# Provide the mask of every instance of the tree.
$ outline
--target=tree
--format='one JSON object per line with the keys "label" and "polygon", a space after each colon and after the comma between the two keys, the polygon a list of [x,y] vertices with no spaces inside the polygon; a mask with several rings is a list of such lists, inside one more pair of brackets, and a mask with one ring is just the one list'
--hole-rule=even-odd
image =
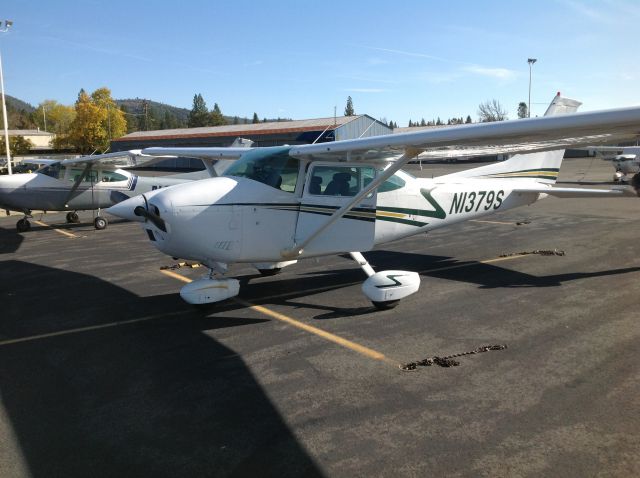
{"label": "tree", "polygon": [[465,124],[470,124],[472,123],[472,119],[470,115],[468,115],[465,121]]}
{"label": "tree", "polygon": [[188,127],[199,127],[208,126],[210,119],[210,115],[208,109],[207,111],[206,103],[200,93],[194,95],[192,108],[189,114],[188,121]]}
{"label": "tree", "polygon": [[344,113],[344,116],[353,116],[355,115],[355,111],[353,106],[353,102],[351,96],[348,96],[346,105]]}
{"label": "tree", "polygon": [[257,113],[254,112],[252,122],[254,124],[256,124],[260,122],[259,118],[257,114]]}
{"label": "tree", "polygon": [[51,132],[57,135],[67,135],[72,122],[75,117],[75,109],[71,106],[67,106],[60,104],[54,100],[45,100],[39,104],[32,116],[35,123],[41,130]]}
{"label": "tree", "polygon": [[484,102],[479,105],[478,110],[479,122],[489,122],[502,121],[508,119],[507,113],[499,102],[495,99]]}
{"label": "tree", "polygon": [[110,141],[114,138],[118,138],[122,136],[126,133],[127,128],[125,115],[120,109],[112,98],[110,89],[103,87],[96,90],[91,94],[91,98],[94,104],[104,111],[106,111],[106,116],[101,126],[106,130],[108,142],[101,148],[106,151],[110,145]]}
{"label": "tree", "polygon": [[424,118],[422,118],[420,124],[420,126],[425,127],[423,126],[427,126],[427,124]]}
{"label": "tree", "polygon": [[[13,155],[24,155],[29,153],[31,148],[33,148],[33,144],[30,140],[26,139],[22,136],[10,136],[9,139],[10,150]],[[3,134],[0,138],[0,155],[6,155],[5,139]]]}
{"label": "tree", "polygon": [[526,103],[524,102],[520,102],[518,106],[518,109],[517,114],[520,119],[529,117],[528,116],[528,108]]}
{"label": "tree", "polygon": [[90,96],[82,89],[79,94],[75,106],[75,117],[70,125],[68,134],[57,137],[53,147],[60,148],[70,146],[83,154],[89,154],[95,151],[108,151],[111,139],[121,136],[126,133],[126,120],[123,112],[117,106],[111,97],[110,89],[106,88],[99,88]]}
{"label": "tree", "polygon": [[408,127],[412,127],[414,126],[412,120],[410,119],[408,123]]}
{"label": "tree", "polygon": [[219,106],[216,102],[210,115],[210,123],[208,123],[212,126],[217,126],[224,125],[227,123],[226,122]]}

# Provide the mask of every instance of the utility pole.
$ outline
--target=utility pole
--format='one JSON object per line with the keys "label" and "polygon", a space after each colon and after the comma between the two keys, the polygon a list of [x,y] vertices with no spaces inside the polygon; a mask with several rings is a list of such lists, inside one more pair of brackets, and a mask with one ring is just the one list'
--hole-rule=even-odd
{"label": "utility pole", "polygon": [[529,83],[529,89],[528,110],[528,116],[530,119],[531,113],[530,107],[531,103],[531,85],[532,69],[532,65],[538,60],[534,58],[528,58],[528,62],[530,70]]}
{"label": "utility pole", "polygon": [[[2,108],[4,123],[5,143],[7,163],[8,174],[11,175],[12,173],[12,167],[11,160],[9,139],[8,130],[8,123],[4,87],[3,75],[2,66],[2,59],[0,54],[0,85],[2,100]],[[2,20],[0,23],[0,33],[6,33],[13,24],[13,22],[9,20],[4,20],[4,28]]]}
{"label": "utility pole", "polygon": [[46,113],[45,106],[43,103],[42,107],[43,113],[44,129],[45,133],[47,130],[46,117]]}

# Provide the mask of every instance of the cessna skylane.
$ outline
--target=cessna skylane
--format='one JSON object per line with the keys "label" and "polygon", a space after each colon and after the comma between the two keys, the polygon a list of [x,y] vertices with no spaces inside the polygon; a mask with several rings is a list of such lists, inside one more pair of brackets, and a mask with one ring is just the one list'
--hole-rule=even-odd
{"label": "cessna skylane", "polygon": [[[544,197],[618,197],[636,195],[631,188],[591,189],[554,187],[566,146],[615,141],[640,134],[640,107],[575,114],[580,103],[557,94],[544,117],[492,123],[486,123],[317,144],[254,148],[241,152],[220,148],[149,148],[142,151],[146,154],[172,154],[209,159],[236,159],[221,177],[205,179],[150,192],[127,200],[109,208],[108,213],[140,222],[153,245],[168,256],[198,261],[210,270],[205,276],[184,286],[180,293],[184,300],[193,304],[213,303],[239,294],[239,280],[223,276],[231,263],[252,263],[260,270],[274,272],[303,258],[348,252],[368,276],[362,287],[364,294],[379,308],[393,307],[401,299],[417,291],[421,280],[416,272],[393,270],[375,272],[361,253],[378,245],[460,222],[530,204]],[[519,153],[505,161],[430,179],[417,179],[400,168],[422,151],[431,151],[436,155],[452,148],[460,149],[455,156],[499,153]],[[632,184],[638,190],[640,183],[637,176]]]}
{"label": "cessna skylane", "polygon": [[[66,219],[68,223],[79,223],[78,210],[97,210],[98,213],[94,220],[94,227],[99,230],[107,228],[108,220],[101,214],[101,210],[136,195],[168,186],[219,175],[222,166],[227,166],[221,162],[213,167],[207,162],[207,171],[154,177],[137,175],[124,169],[135,166],[148,165],[175,156],[149,156],[141,154],[139,150],[127,151],[88,156],[60,161],[42,160],[44,166],[31,173],[0,176],[0,209],[11,210],[24,213],[24,217],[17,221],[16,225],[18,232],[27,232],[30,228],[29,218],[33,210],[52,211],[67,211]],[[250,143],[239,138],[234,145],[243,140],[246,146],[231,147],[230,151],[248,147]]]}

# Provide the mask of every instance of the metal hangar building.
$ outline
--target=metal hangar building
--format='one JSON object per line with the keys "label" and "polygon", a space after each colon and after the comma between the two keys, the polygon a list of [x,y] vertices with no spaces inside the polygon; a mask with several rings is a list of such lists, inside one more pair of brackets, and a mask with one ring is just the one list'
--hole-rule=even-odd
{"label": "metal hangar building", "polygon": [[269,146],[294,145],[343,140],[364,137],[390,134],[394,131],[383,123],[367,115],[356,115],[314,119],[204,127],[135,132],[111,141],[111,151],[121,151],[155,146],[164,147],[228,147],[239,137],[249,139],[254,142],[253,146]]}

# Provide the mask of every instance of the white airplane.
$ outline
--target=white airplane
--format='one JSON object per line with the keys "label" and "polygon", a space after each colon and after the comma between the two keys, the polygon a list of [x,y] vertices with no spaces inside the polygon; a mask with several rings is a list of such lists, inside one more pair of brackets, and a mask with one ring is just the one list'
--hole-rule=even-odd
{"label": "white airplane", "polygon": [[[636,195],[630,188],[603,189],[554,188],[566,145],[589,144],[640,134],[640,107],[564,115],[575,112],[580,103],[557,95],[551,103],[545,117],[479,124],[310,145],[253,148],[241,155],[223,148],[150,148],[143,151],[148,154],[175,154],[206,158],[239,159],[226,170],[224,176],[192,182],[134,197],[109,208],[109,213],[140,222],[153,245],[170,256],[199,261],[210,270],[206,276],[183,287],[180,293],[183,299],[192,304],[212,303],[233,297],[239,293],[239,280],[223,276],[230,263],[253,263],[258,269],[276,271],[303,258],[348,252],[369,277],[362,286],[363,293],[379,308],[393,307],[401,299],[417,291],[421,280],[416,272],[398,270],[375,272],[361,253],[381,244],[471,219],[529,204],[549,195],[560,197],[602,197]],[[417,179],[400,168],[421,151],[452,147],[468,150],[468,155],[491,152],[523,152],[506,161],[430,179]]]}
{"label": "white airplane", "polygon": [[[16,227],[20,233],[30,230],[29,218],[33,210],[52,211],[68,211],[66,218],[68,223],[79,223],[77,211],[84,210],[97,210],[98,213],[94,220],[94,227],[99,230],[107,228],[107,218],[101,215],[101,210],[136,195],[158,189],[211,176],[217,176],[226,165],[223,161],[213,165],[207,162],[207,171],[154,177],[137,175],[122,168],[151,164],[175,156],[150,156],[141,154],[140,149],[57,161],[40,160],[46,165],[34,172],[0,177],[0,209],[19,211],[24,213],[24,217],[17,221]],[[251,143],[239,138],[234,144],[243,144],[243,146],[231,147],[234,151],[240,148],[244,151]]]}
{"label": "white airplane", "polygon": [[634,175],[640,172],[640,154],[622,154],[616,156],[613,161],[616,170],[613,177],[614,182],[628,182],[628,175]]}

